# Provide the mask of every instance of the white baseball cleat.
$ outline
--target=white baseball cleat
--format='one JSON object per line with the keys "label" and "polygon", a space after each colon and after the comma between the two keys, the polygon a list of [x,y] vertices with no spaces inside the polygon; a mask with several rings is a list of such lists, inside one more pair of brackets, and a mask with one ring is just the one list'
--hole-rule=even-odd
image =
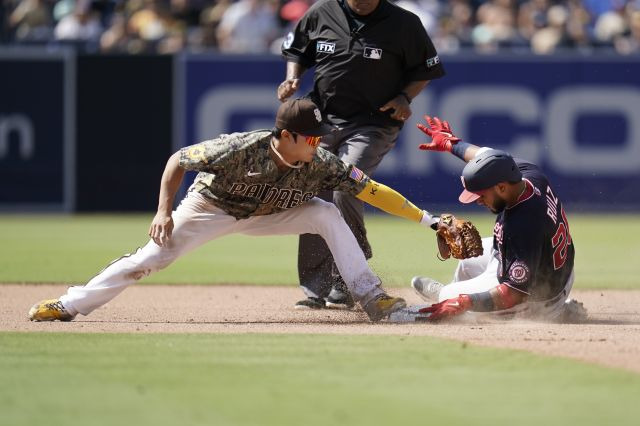
{"label": "white baseball cleat", "polygon": [[439,298],[439,294],[444,285],[428,277],[416,276],[411,279],[411,286],[420,297],[426,301],[431,302],[438,302]]}

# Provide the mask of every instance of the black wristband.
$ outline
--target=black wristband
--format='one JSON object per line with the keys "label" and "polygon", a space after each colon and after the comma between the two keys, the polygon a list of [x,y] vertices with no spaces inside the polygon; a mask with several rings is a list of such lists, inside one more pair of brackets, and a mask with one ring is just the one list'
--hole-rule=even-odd
{"label": "black wristband", "polygon": [[469,294],[472,304],[470,310],[478,312],[490,312],[496,310],[494,302],[489,290],[485,292]]}
{"label": "black wristband", "polygon": [[405,91],[401,91],[399,95],[403,96],[410,105],[412,101],[412,99]]}
{"label": "black wristband", "polygon": [[471,144],[461,141],[458,142],[452,145],[451,153],[461,159],[464,160],[464,155],[466,151],[471,145]]}

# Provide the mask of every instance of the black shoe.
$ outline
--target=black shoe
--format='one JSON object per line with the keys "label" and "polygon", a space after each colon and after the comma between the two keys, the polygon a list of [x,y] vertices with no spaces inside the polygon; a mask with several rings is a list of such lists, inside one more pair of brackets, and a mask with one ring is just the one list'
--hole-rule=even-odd
{"label": "black shoe", "polygon": [[344,309],[348,310],[354,307],[355,303],[352,297],[348,291],[344,291],[338,288],[334,287],[331,291],[329,295],[326,299],[326,307],[334,309]]}
{"label": "black shoe", "polygon": [[293,307],[297,310],[321,309],[325,308],[325,301],[321,298],[311,297],[306,298],[308,299],[301,300],[297,302]]}

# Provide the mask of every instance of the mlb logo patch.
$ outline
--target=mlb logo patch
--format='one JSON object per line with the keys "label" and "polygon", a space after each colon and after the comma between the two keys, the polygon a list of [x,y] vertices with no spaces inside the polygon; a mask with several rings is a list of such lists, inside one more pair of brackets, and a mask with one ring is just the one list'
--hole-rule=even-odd
{"label": "mlb logo patch", "polygon": [[373,59],[380,60],[382,55],[382,49],[369,47],[365,47],[364,51],[363,56],[368,59]]}
{"label": "mlb logo patch", "polygon": [[317,53],[334,53],[335,51],[335,43],[330,42],[318,41],[316,45],[316,49]]}

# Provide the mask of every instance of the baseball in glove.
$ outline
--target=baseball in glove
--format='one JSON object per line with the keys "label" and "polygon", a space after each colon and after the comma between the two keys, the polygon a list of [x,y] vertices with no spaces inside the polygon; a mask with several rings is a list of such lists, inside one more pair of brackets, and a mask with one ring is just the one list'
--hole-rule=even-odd
{"label": "baseball in glove", "polygon": [[465,259],[480,256],[483,254],[482,240],[476,227],[469,221],[456,218],[453,214],[445,213],[440,216],[440,220],[436,225],[436,231],[439,253],[441,260],[446,260],[452,256],[457,259]]}

